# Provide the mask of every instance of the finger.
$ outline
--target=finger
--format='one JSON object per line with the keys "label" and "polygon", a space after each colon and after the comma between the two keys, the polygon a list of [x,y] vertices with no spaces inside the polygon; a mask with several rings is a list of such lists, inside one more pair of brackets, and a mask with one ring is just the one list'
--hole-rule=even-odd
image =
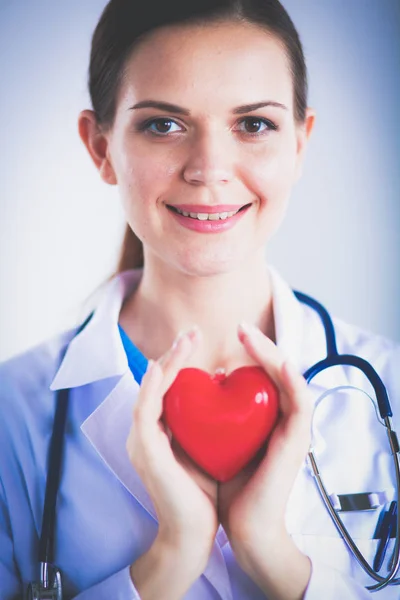
{"label": "finger", "polygon": [[159,426],[160,424],[161,429],[166,435],[167,436],[170,443],[171,443],[172,437],[172,433],[166,422],[165,415],[165,413],[163,413],[159,421]]}
{"label": "finger", "polygon": [[150,422],[157,423],[161,415],[162,402],[160,400],[160,396],[159,391],[163,375],[160,365],[157,362],[150,359],[148,362],[147,369],[142,379],[138,398],[133,408],[134,421],[138,424],[142,425]]}
{"label": "finger", "polygon": [[216,501],[217,487],[216,481],[197,464],[186,452],[174,437],[171,442],[171,448],[174,454],[176,460],[194,480],[197,484],[207,495],[211,500]]}
{"label": "finger", "polygon": [[191,328],[178,334],[169,350],[160,358],[158,362],[160,363],[163,368],[167,368],[170,362],[173,358],[177,349],[187,337],[191,342],[196,343],[199,339],[201,335],[200,329],[197,325],[193,325]]}
{"label": "finger", "polygon": [[277,386],[281,388],[282,380],[281,370],[284,362],[284,357],[275,344],[256,327],[246,323],[240,323],[238,330],[238,336],[249,355],[264,368],[271,377]]}
{"label": "finger", "polygon": [[290,408],[291,412],[301,413],[308,417],[312,414],[313,406],[311,395],[304,377],[298,372],[290,361],[284,361],[281,371],[283,383],[290,399]]}
{"label": "finger", "polygon": [[163,396],[172,384],[176,377],[180,369],[184,367],[185,362],[194,350],[201,338],[199,327],[195,326],[186,332],[182,333],[177,337],[169,351],[160,359],[159,364],[161,365],[163,373],[163,377],[160,394]]}
{"label": "finger", "polygon": [[140,474],[143,465],[153,464],[153,470],[158,471],[161,467],[160,456],[162,456],[162,465],[169,464],[171,469],[171,460],[175,462],[173,453],[170,445],[172,436],[171,432],[162,419],[163,403],[163,398],[160,392],[161,383],[164,377],[161,367],[157,361],[149,360],[147,371],[143,377],[138,399],[133,409],[133,419],[126,446],[130,460]]}
{"label": "finger", "polygon": [[193,343],[196,338],[197,330],[192,329],[178,336],[170,350],[158,361],[149,361],[148,368],[142,380],[140,394],[134,408],[134,412],[136,419],[140,419],[141,423],[147,423],[157,424],[161,417],[163,410],[163,396],[176,377],[193,348]]}
{"label": "finger", "polygon": [[238,333],[239,338],[252,358],[258,362],[271,377],[281,393],[280,401],[282,412],[291,414],[309,410],[311,403],[307,384],[303,377],[290,362],[284,356],[273,342],[267,337],[257,328],[251,325],[245,324],[240,324]]}

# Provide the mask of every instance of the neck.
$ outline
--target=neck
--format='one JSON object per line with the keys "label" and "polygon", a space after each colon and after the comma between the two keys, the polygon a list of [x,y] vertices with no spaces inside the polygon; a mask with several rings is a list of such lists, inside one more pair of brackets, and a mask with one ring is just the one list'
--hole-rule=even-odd
{"label": "neck", "polygon": [[253,359],[248,356],[237,336],[237,327],[242,320],[256,325],[269,337],[275,341],[271,285],[264,254],[262,252],[252,264],[246,264],[232,272],[204,277],[192,276],[155,261],[149,261],[144,269],[140,284],[133,294],[127,298],[120,313],[119,322],[133,342],[147,358],[158,359],[167,351],[180,331],[186,330],[196,324],[202,331],[202,342],[190,358],[187,366],[201,368],[213,374],[217,368],[224,368],[228,373],[238,367],[255,364]]}

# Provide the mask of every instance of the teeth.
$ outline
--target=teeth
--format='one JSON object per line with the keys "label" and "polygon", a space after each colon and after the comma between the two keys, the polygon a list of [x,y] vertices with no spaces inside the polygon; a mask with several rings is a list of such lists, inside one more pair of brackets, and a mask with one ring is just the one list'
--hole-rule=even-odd
{"label": "teeth", "polygon": [[176,208],[175,209],[176,211],[186,217],[190,216],[191,217],[203,221],[210,220],[214,221],[219,220],[224,220],[231,217],[239,211],[224,212],[218,213],[197,213],[182,211]]}

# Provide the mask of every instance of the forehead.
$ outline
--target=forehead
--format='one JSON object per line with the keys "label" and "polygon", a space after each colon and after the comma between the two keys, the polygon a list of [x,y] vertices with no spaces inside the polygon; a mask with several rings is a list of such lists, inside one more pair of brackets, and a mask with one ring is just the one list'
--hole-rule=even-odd
{"label": "forehead", "polygon": [[283,103],[292,109],[293,101],[293,84],[287,56],[283,46],[278,39],[256,25],[224,22],[219,24],[173,26],[159,29],[146,36],[134,50],[127,64],[120,96],[122,103],[146,99],[158,99],[178,103],[191,109],[212,110],[217,106],[223,110],[241,104],[264,100],[271,100]]}

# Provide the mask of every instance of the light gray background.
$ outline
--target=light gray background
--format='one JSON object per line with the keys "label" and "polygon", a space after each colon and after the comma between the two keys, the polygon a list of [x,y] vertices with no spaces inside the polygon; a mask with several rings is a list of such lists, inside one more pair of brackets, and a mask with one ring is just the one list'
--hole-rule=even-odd
{"label": "light gray background", "polygon": [[[86,82],[91,33],[105,4],[104,0],[68,0],[60,3],[53,0],[0,0],[0,63],[1,83],[0,108],[1,152],[0,173],[0,359],[7,358],[74,324],[82,314],[82,302],[114,269],[123,230],[123,218],[116,189],[102,183],[79,138],[76,125],[79,110],[89,107]],[[287,220],[269,248],[269,258],[293,286],[318,297],[335,316],[400,341],[400,233],[400,117],[400,4],[398,0],[283,0],[303,39],[310,75],[310,104],[317,109],[318,117],[302,180],[295,188]]]}

